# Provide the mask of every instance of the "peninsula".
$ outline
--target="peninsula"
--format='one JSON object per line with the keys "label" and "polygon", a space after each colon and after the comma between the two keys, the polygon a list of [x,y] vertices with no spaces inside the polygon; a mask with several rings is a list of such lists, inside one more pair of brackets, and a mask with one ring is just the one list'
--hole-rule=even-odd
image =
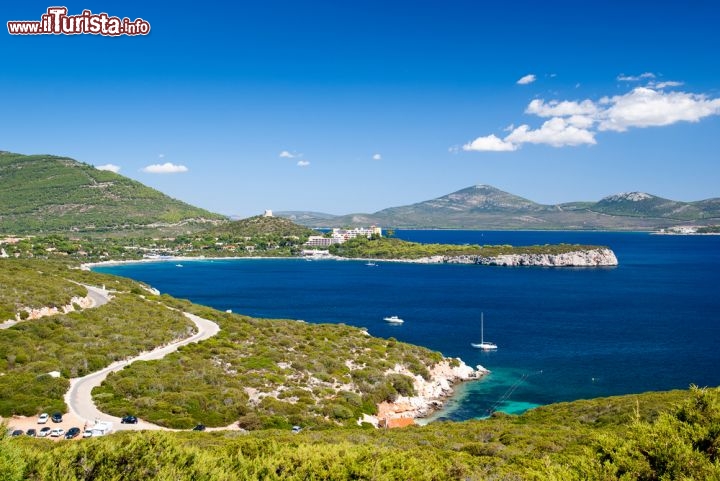
{"label": "peninsula", "polygon": [[618,265],[617,257],[612,250],[606,247],[570,244],[523,246],[518,247],[507,245],[469,245],[423,244],[392,238],[373,236],[369,238],[359,236],[341,244],[331,245],[328,250],[330,254],[340,257],[379,260],[390,260],[417,263],[475,264],[480,265],[505,266],[572,267],[597,267]]}

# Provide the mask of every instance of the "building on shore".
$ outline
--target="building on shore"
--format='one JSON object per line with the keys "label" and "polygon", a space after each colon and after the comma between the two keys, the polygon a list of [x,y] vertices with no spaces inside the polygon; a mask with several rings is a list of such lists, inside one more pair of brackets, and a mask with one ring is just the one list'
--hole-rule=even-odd
{"label": "building on shore", "polygon": [[381,237],[382,235],[382,229],[374,225],[368,228],[362,227],[349,229],[333,228],[329,237],[325,236],[309,236],[308,241],[304,244],[309,247],[328,247],[334,244],[342,244],[348,240],[353,239],[359,236],[364,236],[368,238],[372,237],[374,235]]}

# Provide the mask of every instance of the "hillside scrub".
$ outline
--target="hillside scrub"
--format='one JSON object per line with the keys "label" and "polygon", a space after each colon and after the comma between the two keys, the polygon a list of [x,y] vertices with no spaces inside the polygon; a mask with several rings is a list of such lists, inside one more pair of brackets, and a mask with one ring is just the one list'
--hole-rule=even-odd
{"label": "hillside scrub", "polygon": [[13,319],[25,308],[59,307],[69,305],[73,297],[83,297],[87,295],[87,291],[84,287],[60,277],[49,275],[43,270],[43,266],[37,265],[35,269],[29,269],[23,264],[3,259],[0,263],[0,323],[9,319]]}
{"label": "hillside scrub", "polygon": [[103,480],[168,479],[179,480],[202,479],[224,480],[247,479],[291,480],[309,479],[346,480],[535,480],[590,481],[679,479],[703,481],[720,477],[717,457],[719,414],[718,389],[693,389],[689,390],[614,397],[545,406],[519,416],[497,415],[482,421],[436,422],[427,426],[393,430],[376,430],[340,428],[318,430],[306,429],[299,434],[291,434],[289,429],[260,431],[247,434],[230,431],[206,433],[184,432],[124,432],[97,439],[57,443],[31,438],[0,439],[0,478],[10,480],[30,479]]}
{"label": "hillside scrub", "polygon": [[193,228],[192,221],[223,221],[224,217],[192,206],[167,196],[134,180],[112,172],[99,170],[92,166],[67,158],[48,155],[23,155],[0,151],[0,204],[3,208],[0,224],[0,233],[37,233],[83,231],[101,232],[110,230],[123,231],[158,223],[170,223],[189,222],[184,229]]}
{"label": "hillside scrub", "polygon": [[[194,332],[194,325],[181,313],[139,296],[144,291],[139,283],[119,278],[68,268],[62,264],[2,260],[2,273],[11,272],[16,284],[24,286],[23,300],[31,305],[48,302],[52,299],[61,299],[65,288],[77,287],[85,293],[85,288],[69,282],[66,278],[71,278],[91,284],[126,290],[116,292],[113,300],[104,306],[22,322],[0,332],[0,415],[33,415],[45,411],[66,411],[63,396],[69,385],[67,379],[81,376],[98,370],[117,360],[128,358],[180,338],[186,337]],[[58,370],[63,377],[53,378],[47,374]],[[3,292],[10,288],[4,285]]]}
{"label": "hillside scrub", "polygon": [[115,415],[131,412],[154,423],[171,427],[185,428],[201,423],[211,426],[224,426],[237,422],[245,429],[288,428],[294,425],[331,426],[341,424],[353,424],[362,413],[374,414],[378,403],[412,393],[412,380],[404,375],[386,373],[398,364],[405,366],[415,375],[428,376],[428,369],[443,358],[439,353],[391,339],[382,339],[369,336],[360,329],[341,324],[312,324],[288,320],[257,319],[221,312],[163,296],[164,303],[217,322],[222,328],[218,335],[201,343],[185,346],[161,360],[134,364],[119,372],[111,374],[102,385],[93,391],[93,397],[99,408]]}

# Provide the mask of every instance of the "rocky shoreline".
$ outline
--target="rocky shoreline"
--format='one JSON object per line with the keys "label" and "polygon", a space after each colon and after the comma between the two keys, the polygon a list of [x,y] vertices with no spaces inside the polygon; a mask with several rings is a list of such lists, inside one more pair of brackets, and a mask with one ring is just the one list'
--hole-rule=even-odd
{"label": "rocky shoreline", "polygon": [[413,378],[415,396],[400,396],[393,402],[383,402],[378,405],[378,414],[374,416],[365,415],[360,421],[382,428],[402,427],[414,424],[416,419],[423,418],[428,416],[442,407],[447,399],[452,396],[454,391],[453,386],[460,382],[478,380],[490,372],[479,364],[475,369],[469,366],[459,359],[450,359],[446,358],[431,369],[429,379],[425,380],[422,376],[412,374],[408,369],[400,365],[396,365],[393,369],[388,370],[385,374],[402,374]]}
{"label": "rocky shoreline", "polygon": [[611,249],[605,248],[597,249],[584,250],[553,254],[510,254],[488,257],[477,255],[435,256],[409,260],[405,262],[428,264],[471,264],[495,266],[528,266],[551,267],[587,267],[618,266],[617,257]]}

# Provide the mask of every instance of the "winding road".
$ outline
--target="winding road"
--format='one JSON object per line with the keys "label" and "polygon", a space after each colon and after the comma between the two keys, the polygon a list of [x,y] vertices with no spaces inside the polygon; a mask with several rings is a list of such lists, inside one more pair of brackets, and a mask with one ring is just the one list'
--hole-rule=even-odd
{"label": "winding road", "polygon": [[[160,359],[182,346],[207,339],[214,336],[220,331],[220,327],[214,322],[186,312],[182,313],[191,320],[197,327],[197,333],[185,339],[168,344],[126,360],[118,361],[100,370],[80,378],[74,378],[70,380],[70,388],[64,398],[70,412],[82,421],[92,425],[99,421],[112,421],[114,430],[131,430],[146,429],[165,430],[166,428],[138,419],[138,424],[120,424],[121,419],[101,412],[97,408],[92,400],[92,389],[100,385],[110,373],[119,371],[136,361],[140,360],[144,361]],[[109,291],[90,286],[85,286],[88,290],[88,294],[95,302],[94,308],[106,304],[111,298]]]}

